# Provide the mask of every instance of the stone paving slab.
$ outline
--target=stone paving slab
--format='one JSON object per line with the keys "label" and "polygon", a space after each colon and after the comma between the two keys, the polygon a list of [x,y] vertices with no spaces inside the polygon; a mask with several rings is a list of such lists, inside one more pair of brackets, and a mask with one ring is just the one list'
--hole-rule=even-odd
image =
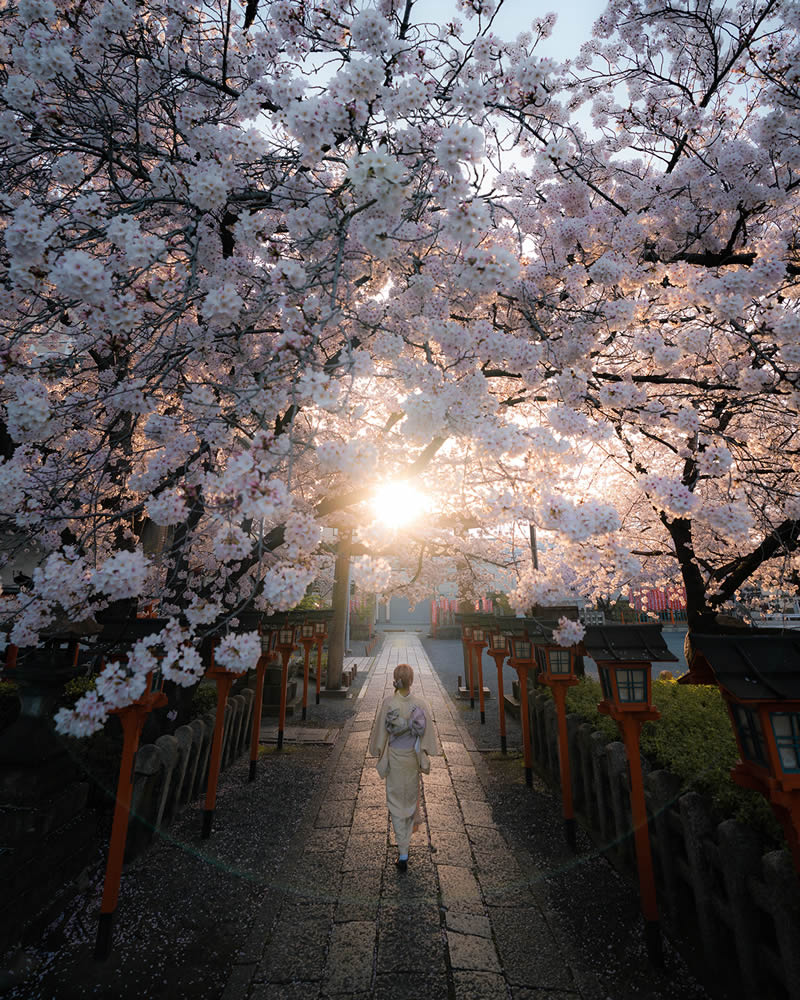
{"label": "stone paving slab", "polygon": [[[359,710],[340,734],[338,760],[295,868],[286,873],[287,894],[271,931],[265,927],[263,950],[254,957],[250,985],[237,993],[244,1000],[480,1000],[594,1000],[581,995],[523,870],[494,820],[474,758],[478,757],[473,741],[460,724],[416,635],[389,634],[359,693]],[[421,799],[423,823],[412,839],[408,872],[397,872],[393,832],[386,809],[384,785],[367,750],[369,731],[381,701],[390,694],[393,666],[404,661],[415,667],[415,690],[431,702],[441,755],[432,759],[431,774],[423,777]],[[246,967],[240,966],[237,983],[247,977]]]}
{"label": "stone paving slab", "polygon": [[467,972],[455,970],[454,975],[455,993],[459,1000],[507,1000],[507,991],[506,982],[503,976],[499,974],[483,972]]}
{"label": "stone paving slab", "polygon": [[323,802],[315,820],[315,828],[338,827],[349,827],[352,821],[355,800],[334,800]]}
{"label": "stone paving slab", "polygon": [[339,780],[329,783],[326,794],[327,801],[339,801],[343,802],[349,800],[355,801],[359,793],[360,785],[358,780],[354,780],[346,781]]}
{"label": "stone paving slab", "polygon": [[335,922],[376,920],[380,903],[382,872],[374,869],[360,869],[344,873],[335,914]]}
{"label": "stone paving slab", "polygon": [[459,934],[477,936],[488,938],[492,938],[492,929],[490,919],[484,914],[474,914],[448,910],[445,915],[446,926],[448,931],[452,931]]}
{"label": "stone paving slab", "polygon": [[431,844],[436,853],[436,863],[444,865],[450,864],[455,865],[464,865],[468,866],[472,864],[472,855],[470,841],[461,831],[449,831],[431,830]]}
{"label": "stone paving slab", "polygon": [[371,986],[373,970],[373,956],[375,944],[375,925],[373,921],[356,921],[336,925],[332,928],[327,965],[325,971],[323,990],[324,995],[346,994],[350,995],[368,992]]}
{"label": "stone paving slab", "polygon": [[447,937],[452,969],[497,972],[501,971],[496,949],[492,940],[485,937],[458,933],[453,931],[448,931]]}
{"label": "stone paving slab", "polygon": [[419,906],[390,905],[381,907],[377,960],[378,973],[396,972],[433,973],[443,974],[445,970],[445,960],[442,946],[439,910],[435,904],[422,902]]}

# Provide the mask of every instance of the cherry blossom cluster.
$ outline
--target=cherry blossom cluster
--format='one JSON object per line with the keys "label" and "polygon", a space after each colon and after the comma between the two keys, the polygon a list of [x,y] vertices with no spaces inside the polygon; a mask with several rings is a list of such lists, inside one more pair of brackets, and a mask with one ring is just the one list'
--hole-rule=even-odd
{"label": "cherry blossom cluster", "polygon": [[560,646],[567,647],[577,644],[585,637],[585,628],[581,622],[568,619],[564,617],[560,617],[558,621],[558,628],[553,631],[552,636],[554,641]]}

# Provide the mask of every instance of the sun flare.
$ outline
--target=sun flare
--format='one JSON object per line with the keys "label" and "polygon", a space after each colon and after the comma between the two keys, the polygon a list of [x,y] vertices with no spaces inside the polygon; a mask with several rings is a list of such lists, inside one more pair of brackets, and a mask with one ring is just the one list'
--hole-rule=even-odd
{"label": "sun flare", "polygon": [[391,482],[383,485],[376,491],[373,501],[373,507],[378,519],[388,526],[400,526],[408,524],[417,519],[426,512],[429,506],[429,499],[423,492],[404,482]]}

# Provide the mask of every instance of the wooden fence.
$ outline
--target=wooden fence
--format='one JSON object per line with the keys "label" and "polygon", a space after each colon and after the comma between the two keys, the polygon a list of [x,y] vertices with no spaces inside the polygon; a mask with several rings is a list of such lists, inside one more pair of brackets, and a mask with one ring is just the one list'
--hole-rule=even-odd
{"label": "wooden fence", "polygon": [[[714,823],[708,803],[696,792],[680,792],[680,780],[665,770],[645,772],[645,788],[660,907],[665,930],[712,992],[763,1000],[800,1000],[800,882],[787,851],[764,852],[754,831],[732,820]],[[629,780],[625,748],[621,742],[606,743],[604,737],[578,716],[569,715],[568,730],[574,804],[588,834],[617,867],[636,872],[629,802]],[[559,784],[557,721],[553,698],[529,691],[532,749],[537,770],[555,787]]]}

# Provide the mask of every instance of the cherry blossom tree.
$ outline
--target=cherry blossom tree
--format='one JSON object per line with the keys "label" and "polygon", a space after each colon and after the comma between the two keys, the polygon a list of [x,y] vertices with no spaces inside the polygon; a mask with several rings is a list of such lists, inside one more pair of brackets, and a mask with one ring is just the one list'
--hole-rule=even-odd
{"label": "cherry blossom tree", "polygon": [[[515,594],[520,606],[569,585],[590,594],[639,579],[683,575],[693,610],[701,619],[757,573],[786,572],[797,548],[797,381],[800,352],[796,312],[797,5],[612,4],[578,59],[561,67],[536,52],[555,20],[546,16],[509,43],[494,34],[495,3],[467,2],[447,25],[421,23],[413,0],[358,6],[350,2],[130,0],[21,1],[3,8],[1,361],[0,508],[7,561],[34,543],[38,566],[4,608],[11,643],[30,648],[54,622],[102,614],[110,603],[155,601],[169,623],[62,725],[87,730],[101,724],[108,708],[131,697],[158,644],[168,676],[191,685],[202,671],[195,640],[236,626],[242,612],[284,610],[297,604],[316,575],[332,573],[334,555],[320,540],[323,525],[351,531],[362,583],[424,596],[444,562],[478,594],[505,568],[515,576],[531,560],[517,527],[534,523],[552,538],[539,573],[523,573]],[[432,497],[429,515],[402,535],[376,525],[368,503],[378,483],[412,479]],[[256,648],[248,633],[224,646],[233,670]],[[589,104],[593,123],[575,124]]]}
{"label": "cherry blossom tree", "polygon": [[570,518],[574,537],[576,507],[600,492],[612,501],[622,530],[607,535],[609,547],[587,546],[560,556],[585,579],[644,574],[666,582],[679,572],[687,592],[691,627],[709,627],[716,612],[748,581],[774,587],[797,580],[800,503],[798,416],[800,367],[798,296],[798,5],[772,2],[649,5],[635,1],[611,3],[595,26],[595,35],[552,87],[573,110],[590,108],[592,125],[547,129],[534,94],[503,102],[502,109],[516,125],[517,145],[530,154],[532,165],[507,172],[508,208],[530,261],[516,303],[542,344],[550,426],[579,446],[586,463],[578,484],[554,500],[545,498],[539,517],[552,527]]}

